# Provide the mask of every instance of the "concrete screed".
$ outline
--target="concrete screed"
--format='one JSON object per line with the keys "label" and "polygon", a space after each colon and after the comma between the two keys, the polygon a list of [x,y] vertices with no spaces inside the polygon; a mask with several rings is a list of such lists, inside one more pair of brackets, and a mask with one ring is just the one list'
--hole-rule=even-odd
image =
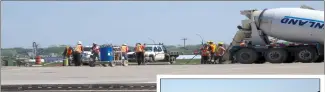
{"label": "concrete screed", "polygon": [[109,83],[156,83],[156,74],[199,74],[206,75],[204,74],[212,75],[243,74],[307,74],[309,75],[314,74],[324,74],[324,63],[295,63],[291,64],[235,64],[213,65],[150,65],[132,66],[122,67],[124,66],[106,67],[89,67],[85,66],[81,67],[2,67],[1,72],[1,84],[4,85],[32,84],[93,84],[102,83],[100,84]]}

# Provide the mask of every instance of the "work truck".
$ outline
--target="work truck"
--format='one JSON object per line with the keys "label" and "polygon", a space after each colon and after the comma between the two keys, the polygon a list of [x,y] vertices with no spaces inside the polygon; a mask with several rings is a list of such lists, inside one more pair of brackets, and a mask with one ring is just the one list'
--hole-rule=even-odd
{"label": "work truck", "polygon": [[[168,51],[166,47],[162,44],[164,43],[161,43],[157,44],[146,44],[145,47],[145,62],[169,62],[167,63],[172,64],[176,63],[176,58],[181,54],[180,52],[172,51]],[[136,61],[136,57],[135,52],[131,52],[133,51],[126,53],[128,54],[128,58],[129,62],[134,62]]]}
{"label": "work truck", "polygon": [[228,50],[227,51],[229,55],[230,60],[240,63],[245,64],[262,63],[266,62],[275,63],[286,63],[299,62],[306,63],[319,62],[323,62],[324,58],[324,11],[317,10],[310,8],[299,7],[297,8],[278,8],[259,10],[245,10],[241,11],[241,14],[246,16],[249,19],[242,20],[242,25],[237,26],[238,30]]}

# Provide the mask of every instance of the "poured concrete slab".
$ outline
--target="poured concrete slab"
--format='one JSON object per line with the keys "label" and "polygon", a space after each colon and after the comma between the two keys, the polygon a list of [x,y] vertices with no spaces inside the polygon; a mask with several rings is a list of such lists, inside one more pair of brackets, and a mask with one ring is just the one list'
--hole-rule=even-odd
{"label": "poured concrete slab", "polygon": [[213,65],[150,65],[132,66],[122,67],[124,66],[106,67],[90,67],[86,66],[78,67],[2,67],[1,72],[1,84],[4,85],[34,84],[87,84],[120,83],[152,83],[156,82],[156,74],[192,74],[196,75],[198,74],[203,75],[207,74],[212,75],[242,74],[305,74],[309,75],[318,74],[324,75],[324,63],[293,63],[291,64],[235,64]]}

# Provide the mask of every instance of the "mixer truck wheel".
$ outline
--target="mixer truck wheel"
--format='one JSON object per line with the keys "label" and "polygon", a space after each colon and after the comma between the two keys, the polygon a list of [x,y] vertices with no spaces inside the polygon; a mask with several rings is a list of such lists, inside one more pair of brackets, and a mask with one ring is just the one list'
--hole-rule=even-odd
{"label": "mixer truck wheel", "polygon": [[299,48],[296,54],[296,56],[295,56],[297,61],[299,62],[306,63],[310,63],[316,60],[316,58],[319,58],[315,55],[317,55],[316,49],[312,48],[304,47],[300,47],[302,48]]}
{"label": "mixer truck wheel", "polygon": [[169,60],[170,65],[171,64],[175,64],[176,62],[176,57],[172,56],[171,56]]}
{"label": "mixer truck wheel", "polygon": [[273,48],[271,49],[270,49],[265,53],[264,57],[266,60],[267,61],[271,63],[282,63],[287,61],[288,56],[288,52],[283,49]]}
{"label": "mixer truck wheel", "polygon": [[237,61],[242,64],[251,64],[255,63],[258,59],[258,55],[257,52],[251,49],[248,48],[244,48],[242,49],[237,52],[236,51],[235,58],[236,56],[236,61]]}

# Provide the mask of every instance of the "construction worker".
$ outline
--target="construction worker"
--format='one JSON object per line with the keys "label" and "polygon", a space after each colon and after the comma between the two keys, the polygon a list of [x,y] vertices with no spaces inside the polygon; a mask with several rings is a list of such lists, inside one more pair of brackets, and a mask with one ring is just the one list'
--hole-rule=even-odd
{"label": "construction worker", "polygon": [[216,55],[216,61],[218,58],[218,64],[222,64],[223,62],[223,57],[226,51],[226,50],[223,45],[223,42],[219,42],[218,45],[218,47]]}
{"label": "construction worker", "polygon": [[215,44],[211,41],[210,40],[209,44],[210,58],[209,57],[210,61],[209,59],[210,62],[208,63],[212,63],[212,64],[216,62],[215,51],[216,53],[216,46],[217,48],[216,44]]}
{"label": "construction worker", "polygon": [[245,42],[241,42],[240,45],[242,47],[246,46],[245,45]]}
{"label": "construction worker", "polygon": [[75,47],[74,51],[73,55],[74,54],[73,58],[74,60],[75,66],[81,66],[81,62],[82,64],[81,60],[83,49],[82,42],[80,41],[79,40],[76,47]]}
{"label": "construction worker", "polygon": [[246,45],[246,41],[244,40],[242,40],[239,45],[242,47],[245,47]]}
{"label": "construction worker", "polygon": [[[68,66],[71,66],[71,61],[70,57],[72,56],[73,52],[73,48],[70,46],[66,46],[66,47],[62,55],[63,55],[63,59],[65,60],[68,59],[68,60],[67,63],[68,61]],[[65,66],[65,62],[63,62],[63,66]]]}
{"label": "construction worker", "polygon": [[127,45],[128,44],[123,44],[121,47],[122,57],[125,59],[123,60],[128,60],[127,53],[129,49]]}
{"label": "construction worker", "polygon": [[138,65],[141,65],[141,63],[144,63],[144,47],[145,46],[141,45],[141,43],[137,43],[135,47],[136,56]]}
{"label": "construction worker", "polygon": [[207,64],[209,59],[210,54],[209,49],[209,45],[208,44],[204,44],[202,48],[201,49],[201,64]]}
{"label": "construction worker", "polygon": [[91,50],[92,56],[91,55],[92,60],[89,65],[92,67],[96,66],[95,65],[96,59],[99,59],[100,47],[94,42]]}

